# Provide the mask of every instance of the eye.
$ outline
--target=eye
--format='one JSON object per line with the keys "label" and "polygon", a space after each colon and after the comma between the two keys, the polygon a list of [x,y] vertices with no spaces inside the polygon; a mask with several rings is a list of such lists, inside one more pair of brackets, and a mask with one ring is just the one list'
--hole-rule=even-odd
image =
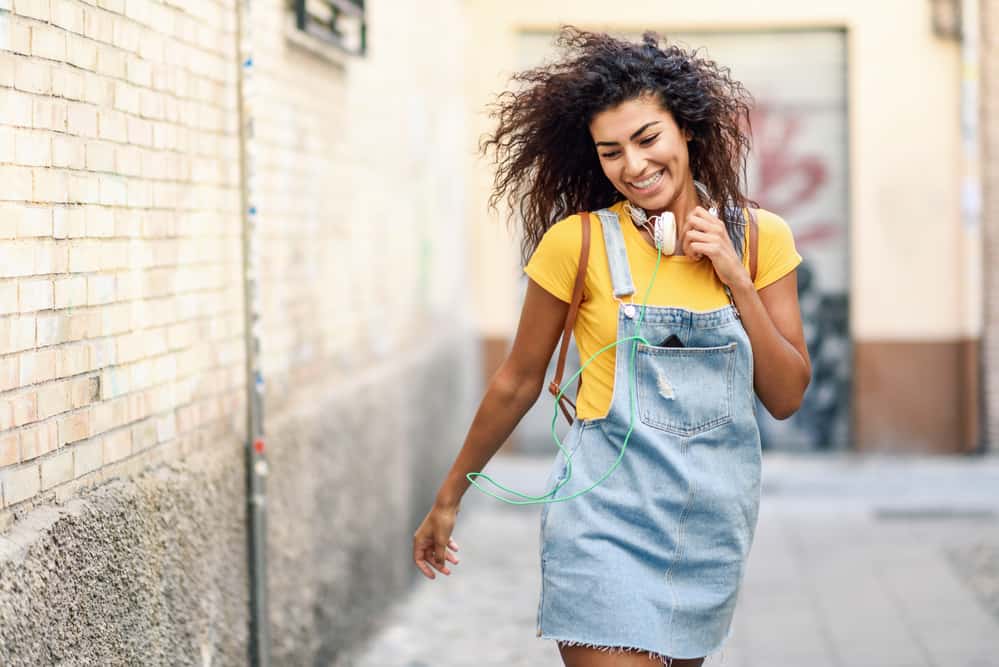
{"label": "eye", "polygon": [[641,145],[650,145],[658,138],[659,134],[656,134],[645,138],[640,141]]}
{"label": "eye", "polygon": [[612,151],[610,152],[601,154],[602,157],[607,158],[612,158],[617,156],[618,152],[619,151]]}

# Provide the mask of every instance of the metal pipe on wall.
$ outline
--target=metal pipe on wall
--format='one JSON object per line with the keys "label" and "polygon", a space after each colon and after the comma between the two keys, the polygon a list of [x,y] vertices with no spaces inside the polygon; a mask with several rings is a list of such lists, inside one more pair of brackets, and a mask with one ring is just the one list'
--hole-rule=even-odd
{"label": "metal pipe on wall", "polygon": [[964,378],[962,385],[966,394],[961,401],[963,411],[962,420],[969,430],[965,433],[964,452],[974,452],[980,450],[983,440],[984,426],[984,377],[982,339],[984,331],[984,277],[983,260],[982,189],[980,155],[980,111],[979,0],[961,0],[959,8],[960,15],[961,79],[960,92],[961,152],[962,172],[961,176],[962,260],[960,264],[964,272],[962,287],[964,348],[962,374]]}
{"label": "metal pipe on wall", "polygon": [[249,591],[250,608],[249,647],[250,664],[256,667],[267,667],[270,663],[270,649],[267,604],[266,518],[266,480],[268,465],[265,456],[263,418],[263,378],[259,362],[260,344],[258,226],[254,181],[254,154],[253,79],[254,65],[251,36],[252,18],[251,10],[252,0],[240,0],[236,3],[237,47],[239,60],[237,84],[239,135],[244,304],[244,334],[246,358],[247,428],[245,447]]}

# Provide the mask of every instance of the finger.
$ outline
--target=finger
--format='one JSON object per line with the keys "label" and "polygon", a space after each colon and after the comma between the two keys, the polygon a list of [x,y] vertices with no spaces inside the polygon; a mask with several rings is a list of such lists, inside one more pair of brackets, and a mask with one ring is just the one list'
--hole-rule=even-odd
{"label": "finger", "polygon": [[419,563],[425,559],[425,552],[428,545],[428,541],[414,536],[413,547],[413,558],[414,562]]}
{"label": "finger", "polygon": [[714,243],[693,241],[691,244],[691,248],[692,252],[711,257],[713,257],[718,247]]}
{"label": "finger", "polygon": [[448,552],[446,556],[446,559],[450,562],[454,564],[458,564],[460,562],[458,558],[452,553]]}
{"label": "finger", "polygon": [[684,255],[692,257],[694,259],[700,259],[700,257],[695,255],[691,247],[691,243],[695,240],[692,236],[693,233],[696,233],[695,230],[688,229],[684,234],[683,238],[682,249]]}
{"label": "finger", "polygon": [[455,551],[456,551],[460,550],[458,545],[456,541],[452,538],[449,541],[449,547]]}
{"label": "finger", "polygon": [[700,257],[695,254],[692,249],[691,246],[692,241],[686,234],[682,246],[683,255],[696,259],[700,259]]}
{"label": "finger", "polygon": [[688,218],[689,227],[703,231],[716,231],[723,227],[721,221],[706,212],[702,214],[696,214],[692,213]]}
{"label": "finger", "polygon": [[439,564],[435,562],[432,562],[429,564],[439,572],[445,575],[450,575],[451,571],[449,567],[446,562],[442,564]]}
{"label": "finger", "polygon": [[688,229],[686,236],[689,242],[707,242],[713,239],[714,237],[711,233],[696,229]]}
{"label": "finger", "polygon": [[426,548],[422,545],[417,545],[414,549],[414,562],[416,566],[427,578],[433,579],[436,577],[430,568],[426,556]]}
{"label": "finger", "polygon": [[432,580],[436,578],[436,576],[433,571],[425,560],[421,560],[416,563],[418,568],[423,573],[425,577]]}
{"label": "finger", "polygon": [[720,217],[717,215],[717,211],[711,210],[707,210],[702,207],[696,207],[692,213],[697,217],[720,224],[724,224]]}
{"label": "finger", "polygon": [[447,545],[449,544],[451,538],[448,536],[438,535],[435,541],[433,555],[438,569],[445,564],[446,558]]}

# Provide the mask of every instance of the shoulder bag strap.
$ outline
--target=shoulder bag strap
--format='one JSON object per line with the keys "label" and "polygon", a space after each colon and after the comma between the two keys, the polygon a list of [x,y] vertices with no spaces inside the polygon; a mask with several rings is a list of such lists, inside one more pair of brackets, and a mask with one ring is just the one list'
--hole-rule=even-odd
{"label": "shoulder bag strap", "polygon": [[[581,221],[582,241],[577,273],[574,285],[573,295],[564,325],[559,354],[554,377],[549,387],[549,391],[555,396],[559,394],[569,343],[582,299],[590,245],[590,221],[588,211],[580,214]],[[569,413],[566,404],[571,405],[575,414],[575,405],[564,394],[558,404],[570,425],[573,423],[573,418]]]}
{"label": "shoulder bag strap", "polygon": [[749,249],[749,268],[752,281],[755,283],[758,265],[758,236],[759,236],[756,212],[753,208],[748,208],[750,220],[748,239]]}

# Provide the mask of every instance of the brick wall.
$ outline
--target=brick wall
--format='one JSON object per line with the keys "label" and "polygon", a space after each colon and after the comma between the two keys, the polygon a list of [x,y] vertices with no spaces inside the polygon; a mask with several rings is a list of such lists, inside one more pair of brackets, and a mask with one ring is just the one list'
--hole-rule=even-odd
{"label": "brick wall", "polygon": [[8,50],[0,51],[0,184],[0,446],[0,527],[11,523],[12,510],[74,494],[81,487],[182,455],[206,441],[241,442],[243,387],[237,138],[233,121],[235,94],[233,2],[205,0],[183,2],[39,0],[6,1],[0,19]]}
{"label": "brick wall", "polygon": [[170,662],[172,655],[245,656],[247,601],[243,487],[239,464],[245,418],[236,91],[234,2],[226,1],[76,0],[3,0],[0,9],[0,582],[0,664],[33,665],[73,658],[87,664]]}
{"label": "brick wall", "polygon": [[[246,423],[235,0],[0,0],[0,664],[30,665],[73,653],[90,665],[118,658],[146,665],[175,660],[244,665],[247,646],[247,570],[242,450]],[[269,474],[268,568],[275,664],[309,664],[331,658],[364,634],[378,612],[406,586],[415,572],[406,556],[409,541],[464,433],[476,378],[466,309],[462,185],[461,18],[458,0],[417,3],[368,2],[370,53],[353,61],[294,32],[285,0],[254,0],[256,202],[260,220],[260,332]]]}
{"label": "brick wall", "polygon": [[268,0],[254,5],[256,115],[261,251],[262,355],[268,440],[271,453],[269,553],[273,655],[276,664],[325,664],[364,632],[378,612],[417,572],[410,562],[412,532],[429,507],[442,476],[461,443],[469,408],[472,339],[465,290],[463,177],[464,145],[459,3],[449,0],[420,3],[370,2],[368,8],[370,50],[364,59],[332,62],[327,48],[289,40],[284,1]]}

